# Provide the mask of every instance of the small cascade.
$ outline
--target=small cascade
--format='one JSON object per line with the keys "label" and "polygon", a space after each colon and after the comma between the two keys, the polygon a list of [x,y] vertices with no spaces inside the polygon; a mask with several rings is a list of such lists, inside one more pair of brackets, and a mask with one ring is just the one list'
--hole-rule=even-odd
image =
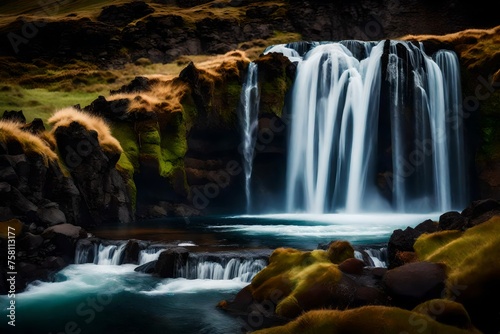
{"label": "small cascade", "polygon": [[[267,257],[270,255],[266,252],[258,252],[250,254],[228,253],[190,253],[185,264],[180,263],[175,276],[179,278],[194,279],[229,280],[237,279],[243,282],[250,282],[255,275],[267,265]],[[82,240],[77,245],[75,255],[75,264],[81,264],[92,263],[96,265],[120,265],[124,264],[125,250],[128,241],[122,241],[110,243],[109,241],[97,240],[90,241],[86,240]],[[152,244],[140,250],[138,256],[137,265],[141,266],[158,260],[160,254],[169,247],[177,247],[175,246]]]}
{"label": "small cascade", "polygon": [[216,259],[212,256],[202,256],[191,254],[185,266],[179,267],[177,273],[178,277],[182,277],[188,279],[201,279],[224,280],[229,280],[237,278],[244,282],[250,282],[257,273],[267,265],[267,260],[260,258],[248,258],[226,257],[221,257]]}
{"label": "small cascade", "polygon": [[118,245],[107,245],[109,246],[100,245],[98,250],[97,263],[99,265],[117,265],[121,264],[123,256],[123,251],[125,248],[125,243]]}
{"label": "small cascade", "polygon": [[380,267],[387,268],[387,248],[385,247],[376,248],[370,247],[371,248],[366,248],[355,250],[355,257],[360,260],[364,261],[368,266],[373,267]]}
{"label": "small cascade", "polygon": [[157,260],[161,252],[165,250],[164,248],[157,248],[154,247],[150,248],[144,249],[140,251],[139,256],[138,264],[140,265],[153,261]]}
{"label": "small cascade", "polygon": [[241,152],[243,156],[243,161],[245,176],[245,190],[247,214],[251,209],[251,181],[254,153],[255,145],[257,136],[258,124],[259,100],[260,100],[258,82],[258,67],[256,63],[251,62],[248,67],[246,82],[244,84],[242,88],[240,109],[239,114],[240,123],[242,131],[242,143]]}
{"label": "small cascade", "polygon": [[75,264],[79,264],[92,263],[100,265],[117,265],[121,264],[123,259],[126,242],[119,242],[116,244],[92,243],[78,243],[75,254]]}

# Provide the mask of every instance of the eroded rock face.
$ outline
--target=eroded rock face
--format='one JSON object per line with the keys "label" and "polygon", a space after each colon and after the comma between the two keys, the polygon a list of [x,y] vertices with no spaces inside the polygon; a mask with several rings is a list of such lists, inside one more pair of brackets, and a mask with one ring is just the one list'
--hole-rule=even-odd
{"label": "eroded rock face", "polygon": [[115,5],[107,6],[103,8],[100,14],[97,18],[98,21],[103,22],[119,27],[123,27],[127,25],[133,21],[143,17],[154,12],[154,9],[144,2],[140,1],[132,1],[134,2],[127,3],[120,6]]}
{"label": "eroded rock face", "polygon": [[[224,53],[233,49],[239,44],[247,41],[270,38],[275,31],[300,33],[305,40],[340,40],[347,39],[376,40],[399,37],[410,34],[441,34],[454,32],[473,27],[484,28],[499,24],[490,5],[482,0],[480,4],[453,0],[443,1],[439,3],[365,0],[353,2],[295,1],[279,1],[269,4],[258,1],[235,0],[227,2],[183,0],[157,0],[156,3],[178,7],[177,12],[200,5],[200,14],[193,24],[187,24],[181,15],[177,15],[175,7],[171,13],[155,11],[155,6],[140,1],[104,7],[95,20],[90,18],[68,17],[60,21],[43,21],[39,19],[19,19],[0,29],[0,55],[12,55],[24,60],[42,58],[65,63],[76,57],[107,67],[119,65],[145,57],[153,62],[171,62],[181,55],[190,54]],[[225,15],[214,15],[209,11],[227,7],[241,8],[236,17]],[[34,33],[27,38],[22,33],[23,27]],[[127,53],[121,52],[121,46],[127,47]]]}
{"label": "eroded rock face", "polygon": [[89,221],[84,220],[78,223],[87,225],[98,225],[113,222],[131,222],[133,218],[131,203],[125,181],[115,167],[119,157],[119,153],[106,151],[101,148],[95,131],[89,131],[77,122],[72,122],[66,127],[58,127],[55,132],[55,136],[61,157],[70,171],[73,180],[80,191],[83,201],[88,209]]}

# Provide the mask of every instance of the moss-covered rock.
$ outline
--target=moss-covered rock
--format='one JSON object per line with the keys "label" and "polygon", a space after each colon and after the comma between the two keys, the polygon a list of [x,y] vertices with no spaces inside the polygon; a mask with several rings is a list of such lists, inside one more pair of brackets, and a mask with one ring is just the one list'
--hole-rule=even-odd
{"label": "moss-covered rock", "polygon": [[470,314],[472,321],[480,330],[487,332],[496,332],[500,330],[499,319],[500,309],[497,302],[500,297],[500,289],[498,285],[500,281],[500,264],[494,254],[500,254],[500,215],[496,215],[488,220],[463,232],[457,231],[446,231],[423,235],[416,240],[414,247],[420,260],[446,264],[449,272],[446,287],[446,298],[462,303]]}
{"label": "moss-covered rock", "polygon": [[297,333],[306,334],[318,334],[369,333],[379,334],[422,333],[437,333],[452,334],[481,333],[473,328],[464,329],[440,322],[427,315],[421,313],[421,312],[405,310],[396,307],[376,306],[365,306],[359,308],[341,311],[342,310],[319,310],[309,311],[296,319],[285,325],[253,331],[253,334],[293,334]]}
{"label": "moss-covered rock", "polygon": [[327,251],[329,259],[332,263],[339,264],[346,260],[350,258],[354,258],[354,248],[349,242],[345,241],[333,241],[329,246]]}
{"label": "moss-covered rock", "polygon": [[[354,287],[339,269],[337,264],[331,262],[328,252],[324,250],[302,251],[290,248],[278,248],[271,254],[268,266],[258,273],[254,278],[250,286],[246,288],[247,294],[251,292],[253,301],[262,302],[271,300],[275,302],[275,312],[277,316],[291,319],[297,317],[303,312],[311,309],[345,307],[354,300]],[[350,248],[342,244],[343,249]],[[346,294],[346,290],[352,292]]]}

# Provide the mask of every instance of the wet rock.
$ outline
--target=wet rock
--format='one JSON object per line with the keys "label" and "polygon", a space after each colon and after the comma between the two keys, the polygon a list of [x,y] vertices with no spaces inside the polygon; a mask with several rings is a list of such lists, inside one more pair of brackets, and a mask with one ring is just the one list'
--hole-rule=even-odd
{"label": "wet rock", "polygon": [[155,265],[154,273],[162,278],[172,278],[176,277],[176,269],[180,266],[185,265],[189,254],[188,250],[182,247],[176,247],[164,251],[161,253]]}
{"label": "wet rock", "polygon": [[155,271],[157,260],[155,260],[146,263],[135,268],[134,271],[139,272],[150,274],[154,274],[155,272]]}
{"label": "wet rock", "polygon": [[450,211],[443,214],[439,217],[439,228],[442,230],[462,230],[462,231],[466,229],[468,224],[468,220],[462,215],[458,212],[454,211]]}
{"label": "wet rock", "polygon": [[124,250],[124,258],[123,263],[138,263],[139,259],[139,255],[142,248],[138,240],[128,240]]}

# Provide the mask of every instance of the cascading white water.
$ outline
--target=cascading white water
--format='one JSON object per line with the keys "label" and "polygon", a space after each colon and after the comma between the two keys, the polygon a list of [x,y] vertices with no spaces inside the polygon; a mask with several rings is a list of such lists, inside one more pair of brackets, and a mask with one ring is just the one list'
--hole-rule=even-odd
{"label": "cascading white water", "polygon": [[139,254],[138,264],[141,265],[158,259],[161,252],[162,252],[166,249],[146,248],[148,249],[141,250]]}
{"label": "cascading white water", "polygon": [[451,199],[453,207],[459,208],[464,207],[468,200],[468,195],[469,189],[468,184],[467,173],[464,162],[464,146],[462,108],[461,79],[459,68],[459,60],[456,53],[445,50],[440,50],[434,54],[434,58],[442,73],[444,84],[444,100],[446,131],[446,141],[450,164],[449,169],[450,189],[450,193],[455,195]]}
{"label": "cascading white water", "polygon": [[94,243],[89,245],[83,245],[79,244],[76,249],[75,256],[75,263],[77,264],[92,263],[102,265],[120,265],[123,257],[123,253],[125,249],[126,243],[121,243],[117,245],[107,245]]}
{"label": "cascading white water", "polygon": [[377,133],[377,123],[372,121],[377,119],[378,105],[377,92],[380,88],[380,59],[383,49],[383,44],[379,44],[373,48],[369,57],[359,62],[345,46],[339,43],[319,45],[306,54],[303,61],[299,63],[293,91],[292,108],[292,127],[289,148],[287,203],[289,212],[300,206],[307,212],[316,213],[329,212],[333,202],[336,208],[342,208],[349,212],[359,212],[362,206],[366,206],[366,194],[370,192],[368,178],[374,163]]}
{"label": "cascading white water", "polygon": [[258,83],[258,67],[256,63],[251,62],[248,67],[246,80],[242,88],[240,109],[239,114],[240,123],[242,131],[242,139],[241,152],[243,157],[243,161],[245,177],[245,186],[246,204],[247,212],[251,211],[251,180],[254,154],[258,125],[259,99],[260,99]]}
{"label": "cascading white water", "polygon": [[224,280],[229,280],[237,278],[245,282],[250,282],[255,275],[267,265],[266,261],[258,258],[256,259],[251,258],[247,259],[233,258],[217,262],[194,257],[189,259],[186,265],[178,269],[176,276],[189,279],[201,279]]}
{"label": "cascading white water", "polygon": [[[212,254],[209,258],[202,255],[190,254],[186,264],[182,265],[177,268],[177,278],[196,279],[227,280],[237,279],[243,282],[250,282],[255,275],[268,264],[262,257],[248,257],[244,258],[225,256],[218,257]],[[98,265],[122,265],[122,261],[124,256],[124,252],[127,242],[123,241],[116,244],[109,245],[102,243],[78,243],[75,254],[75,264],[81,264],[92,263]],[[157,260],[159,256],[166,248],[156,246],[144,249],[139,252],[138,265],[142,265],[149,262]]]}
{"label": "cascading white water", "polygon": [[[430,57],[424,52],[423,47],[400,41],[363,42],[358,41],[315,44],[298,62],[290,107],[292,116],[287,173],[287,212],[323,213],[338,212],[354,213],[379,211],[388,212],[441,212],[465,206],[467,198],[464,147],[460,115],[460,87],[458,59],[452,51],[443,50]],[[379,147],[381,137],[389,138],[390,150],[389,168],[381,171],[380,148],[387,151],[387,147]],[[379,184],[382,171],[392,195],[382,194]],[[381,128],[380,118],[388,114],[389,128]],[[283,53],[297,59],[297,54],[288,51]],[[393,175],[387,175],[388,169]]]}

